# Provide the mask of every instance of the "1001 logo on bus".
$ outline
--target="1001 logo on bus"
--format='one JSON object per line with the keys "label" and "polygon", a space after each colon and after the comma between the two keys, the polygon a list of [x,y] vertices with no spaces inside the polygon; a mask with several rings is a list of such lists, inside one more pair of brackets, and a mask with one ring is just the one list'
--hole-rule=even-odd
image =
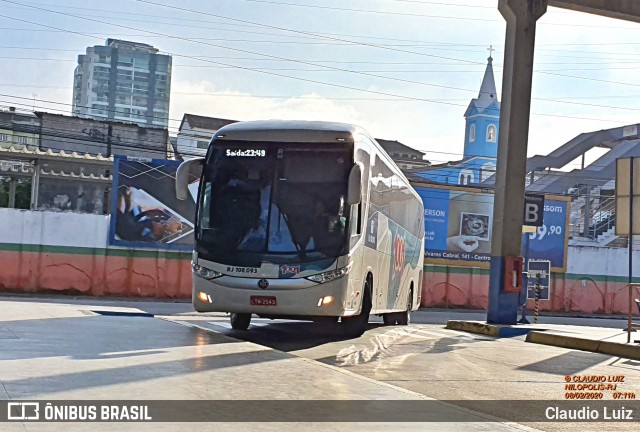
{"label": "1001 logo on bus", "polygon": [[394,239],[394,271],[397,272],[401,271],[403,268],[405,263],[406,243],[405,239],[400,235],[396,235]]}

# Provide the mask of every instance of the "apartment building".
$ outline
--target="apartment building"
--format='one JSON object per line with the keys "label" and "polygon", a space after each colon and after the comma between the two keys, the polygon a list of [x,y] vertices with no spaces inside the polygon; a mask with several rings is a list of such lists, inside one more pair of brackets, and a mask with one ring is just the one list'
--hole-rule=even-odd
{"label": "apartment building", "polygon": [[160,54],[158,49],[146,44],[108,38],[104,46],[97,45],[86,49],[86,54],[78,55],[78,64],[74,72],[73,104],[72,113],[77,116],[90,117],[99,120],[113,120],[136,123],[142,126],[160,127],[167,128],[169,108],[172,60],[171,56]]}

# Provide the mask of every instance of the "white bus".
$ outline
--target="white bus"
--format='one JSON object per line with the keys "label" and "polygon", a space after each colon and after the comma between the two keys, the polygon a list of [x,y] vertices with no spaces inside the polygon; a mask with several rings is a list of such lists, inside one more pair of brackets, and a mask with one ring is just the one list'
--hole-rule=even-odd
{"label": "white bus", "polygon": [[[197,312],[229,312],[233,329],[247,330],[253,313],[262,317],[340,322],[349,335],[361,335],[365,330],[370,314],[382,315],[385,324],[408,325],[411,311],[420,306],[424,252],[424,222],[422,201],[401,171],[375,140],[359,127],[339,123],[296,121],[254,121],[231,124],[222,128],[213,136],[205,157],[182,162],[176,177],[176,194],[185,200],[198,181],[195,245],[193,256],[193,305]],[[199,180],[190,181],[190,174],[202,170]]]}

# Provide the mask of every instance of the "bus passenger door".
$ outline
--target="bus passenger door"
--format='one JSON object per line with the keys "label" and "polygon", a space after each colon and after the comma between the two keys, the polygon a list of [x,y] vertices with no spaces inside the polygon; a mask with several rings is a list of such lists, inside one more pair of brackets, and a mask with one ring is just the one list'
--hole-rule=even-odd
{"label": "bus passenger door", "polygon": [[[364,203],[362,202],[350,206],[349,260],[352,266],[350,273],[347,297],[347,309],[355,309],[359,306],[362,295],[362,291],[364,284],[363,278],[365,271],[363,267],[363,242],[361,242],[363,222],[363,213]],[[355,295],[359,292],[358,296]]]}

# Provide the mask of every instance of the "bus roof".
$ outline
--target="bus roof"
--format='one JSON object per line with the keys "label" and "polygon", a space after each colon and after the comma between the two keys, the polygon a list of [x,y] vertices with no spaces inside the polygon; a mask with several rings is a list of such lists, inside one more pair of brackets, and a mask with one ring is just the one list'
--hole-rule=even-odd
{"label": "bus roof", "polygon": [[[402,171],[380,145],[364,128],[351,124],[337,122],[294,120],[260,120],[254,121],[237,122],[222,127],[213,136],[213,142],[223,143],[227,140],[269,142],[326,143],[336,141],[350,143],[354,143],[354,136],[360,134],[368,137],[378,150],[385,163],[392,168],[409,187],[413,196],[420,200],[420,196],[415,191]],[[310,134],[307,132],[315,132]]]}
{"label": "bus roof", "polygon": [[[340,141],[353,142],[353,135],[360,134],[369,135],[363,128],[350,124],[335,122],[294,120],[261,120],[257,121],[238,122],[220,128],[213,137],[217,139],[225,138],[235,140],[260,141],[305,142],[327,142]],[[311,131],[317,132],[313,134],[307,134]]]}

